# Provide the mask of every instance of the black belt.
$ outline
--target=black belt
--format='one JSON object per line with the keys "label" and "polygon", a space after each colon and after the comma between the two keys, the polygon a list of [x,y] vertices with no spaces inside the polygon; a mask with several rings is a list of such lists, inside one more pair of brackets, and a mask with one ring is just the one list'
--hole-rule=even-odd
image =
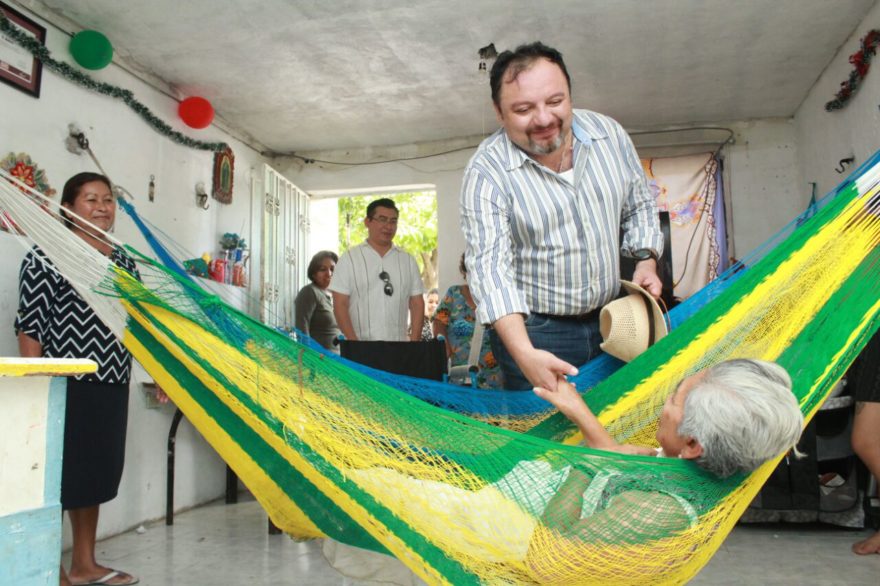
{"label": "black belt", "polygon": [[570,321],[585,321],[598,320],[601,311],[601,307],[582,314],[568,315],[555,315],[536,312],[532,312],[534,315],[557,320]]}

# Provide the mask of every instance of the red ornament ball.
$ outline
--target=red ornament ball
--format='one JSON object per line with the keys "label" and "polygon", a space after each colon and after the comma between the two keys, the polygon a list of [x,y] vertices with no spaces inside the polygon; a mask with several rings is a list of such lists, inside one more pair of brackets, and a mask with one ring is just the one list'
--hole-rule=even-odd
{"label": "red ornament ball", "polygon": [[214,110],[210,102],[204,98],[195,96],[184,99],[179,105],[178,110],[179,115],[183,122],[192,128],[199,129],[205,128],[211,124],[214,118]]}

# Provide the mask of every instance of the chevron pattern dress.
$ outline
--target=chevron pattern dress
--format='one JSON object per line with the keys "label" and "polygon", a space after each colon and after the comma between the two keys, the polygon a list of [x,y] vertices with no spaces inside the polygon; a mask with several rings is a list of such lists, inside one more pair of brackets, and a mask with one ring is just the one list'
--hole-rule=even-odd
{"label": "chevron pattern dress", "polygon": [[[19,278],[19,306],[15,326],[16,333],[22,333],[41,343],[43,356],[55,358],[88,358],[98,363],[97,372],[68,379],[63,452],[61,504],[65,510],[93,506],[113,499],[117,493],[124,463],[131,357],[128,352],[69,283],[54,270],[50,262],[36,246],[26,256],[22,263]],[[135,262],[117,247],[109,257],[118,266],[139,278]]]}

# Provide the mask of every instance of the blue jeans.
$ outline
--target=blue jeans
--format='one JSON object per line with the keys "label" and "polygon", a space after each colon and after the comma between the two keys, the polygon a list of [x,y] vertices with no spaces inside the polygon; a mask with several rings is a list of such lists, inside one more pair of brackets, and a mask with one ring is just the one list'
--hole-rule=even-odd
{"label": "blue jeans", "polygon": [[[578,368],[583,365],[601,352],[599,345],[601,341],[598,316],[583,320],[531,313],[525,321],[525,326],[531,342],[535,348],[547,351]],[[531,389],[533,385],[527,380],[505,347],[496,331],[489,330],[490,340],[494,356],[500,367],[504,378],[504,388],[511,390]]]}

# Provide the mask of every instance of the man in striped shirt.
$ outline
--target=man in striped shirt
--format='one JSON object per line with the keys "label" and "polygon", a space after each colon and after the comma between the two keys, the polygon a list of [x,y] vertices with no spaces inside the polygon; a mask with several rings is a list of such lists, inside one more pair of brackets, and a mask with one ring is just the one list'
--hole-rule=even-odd
{"label": "man in striped shirt", "polygon": [[599,113],[572,109],[569,76],[559,52],[538,42],[501,53],[492,69],[490,81],[495,109],[502,128],[483,142],[465,169],[460,206],[462,228],[467,242],[466,263],[478,307],[477,318],[492,326],[493,353],[504,371],[506,388],[555,388],[557,377],[576,374],[577,368],[599,353],[598,310],[619,294],[619,253],[639,258],[633,280],[657,298],[662,289],[655,265],[663,246],[655,202],[647,188],[646,178],[630,138],[617,122]]}

